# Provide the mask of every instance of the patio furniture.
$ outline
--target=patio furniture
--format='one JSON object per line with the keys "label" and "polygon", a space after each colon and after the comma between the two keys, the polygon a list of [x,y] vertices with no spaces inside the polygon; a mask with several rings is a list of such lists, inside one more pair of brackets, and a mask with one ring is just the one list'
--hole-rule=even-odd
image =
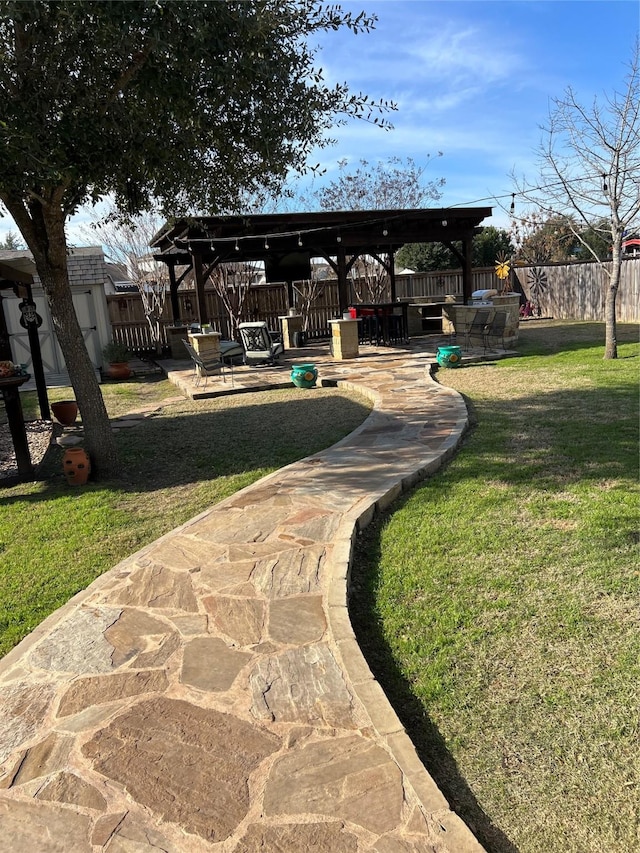
{"label": "patio furniture", "polygon": [[485,350],[490,348],[490,340],[494,338],[495,344],[500,341],[502,349],[505,349],[504,339],[508,314],[504,311],[497,311],[488,325],[486,325],[483,338],[484,342]]}
{"label": "patio furniture", "polygon": [[278,335],[269,331],[265,322],[253,322],[241,323],[238,327],[244,352],[244,365],[257,364],[269,364],[273,365],[284,351],[284,346]]}
{"label": "patio furniture", "polygon": [[[222,354],[216,359],[210,359],[204,360],[196,351],[192,345],[188,340],[183,339],[183,343],[194,365],[194,376],[196,388],[204,377],[204,386],[206,387],[208,377],[214,375],[219,374],[226,384],[226,366]],[[233,364],[230,360],[229,365],[231,376],[231,382],[232,388],[234,383],[233,376]]]}
{"label": "patio furniture", "polygon": [[464,335],[464,349],[468,350],[470,347],[471,337],[481,338],[484,346],[485,338],[485,328],[489,320],[492,309],[488,309],[478,309],[469,324],[465,326],[463,331]]}
{"label": "patio furniture", "polygon": [[220,340],[219,345],[221,358],[228,364],[232,364],[234,358],[242,358],[244,355],[244,350],[241,344],[234,340]]}
{"label": "patio furniture", "polygon": [[371,344],[388,346],[397,343],[408,342],[408,304],[403,302],[391,303],[360,303],[350,308],[351,313],[355,312],[357,319],[362,321],[360,325],[360,340]]}

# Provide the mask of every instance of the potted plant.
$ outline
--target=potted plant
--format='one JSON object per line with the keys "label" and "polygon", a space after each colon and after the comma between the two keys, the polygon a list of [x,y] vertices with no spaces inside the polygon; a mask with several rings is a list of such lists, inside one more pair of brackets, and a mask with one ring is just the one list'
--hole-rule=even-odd
{"label": "potted plant", "polygon": [[104,360],[109,364],[106,373],[111,379],[125,379],[131,377],[131,370],[128,364],[129,356],[129,352],[126,344],[113,340],[104,347],[102,352]]}

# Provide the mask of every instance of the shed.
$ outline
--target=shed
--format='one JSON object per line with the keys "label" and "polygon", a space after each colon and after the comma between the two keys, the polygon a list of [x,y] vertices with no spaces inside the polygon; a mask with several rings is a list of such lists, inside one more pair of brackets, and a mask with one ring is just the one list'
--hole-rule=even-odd
{"label": "shed", "polygon": [[[112,338],[104,286],[109,277],[108,270],[101,247],[81,247],[71,249],[68,258],[68,270],[73,302],[90,358],[97,372],[102,365],[102,349]],[[69,379],[62,353],[55,335],[48,305],[38,276],[34,272],[32,291],[37,313],[43,319],[38,331],[46,384],[50,386],[69,384]],[[3,293],[2,303],[13,361],[27,365],[28,372],[33,374],[31,350],[27,331],[21,324],[20,297],[11,291]],[[4,261],[14,265],[22,260],[33,264],[32,255],[26,250],[0,250],[0,264]],[[33,387],[32,382],[25,387]]]}

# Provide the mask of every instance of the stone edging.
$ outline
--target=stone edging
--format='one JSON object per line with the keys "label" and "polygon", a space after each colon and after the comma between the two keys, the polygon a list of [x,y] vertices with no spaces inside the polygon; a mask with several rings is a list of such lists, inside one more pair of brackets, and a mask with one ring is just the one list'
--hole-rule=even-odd
{"label": "stone edging", "polygon": [[[348,600],[355,536],[372,522],[377,514],[387,509],[399,496],[436,471],[454,455],[468,426],[468,422],[438,459],[420,468],[412,475],[406,476],[384,492],[372,496],[344,516],[336,537],[331,567],[331,576],[327,605],[328,623],[336,654],[355,693],[362,704],[379,738],[398,765],[428,817],[432,829],[451,853],[483,853],[484,849],[461,818],[451,809],[446,799],[421,761],[412,742],[382,688],[371,671],[354,634],[348,610]],[[356,383],[338,382],[341,387],[356,391],[370,398],[376,404],[381,401],[378,394]],[[439,385],[433,378],[433,364],[428,374],[429,381]],[[366,422],[357,429],[365,428]]]}

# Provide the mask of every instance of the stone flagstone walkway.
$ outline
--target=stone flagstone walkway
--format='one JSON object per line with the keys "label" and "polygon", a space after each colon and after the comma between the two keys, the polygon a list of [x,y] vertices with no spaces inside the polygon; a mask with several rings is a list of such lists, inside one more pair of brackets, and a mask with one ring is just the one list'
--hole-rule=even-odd
{"label": "stone flagstone walkway", "polygon": [[435,470],[454,452],[466,426],[468,413],[460,396],[430,378],[431,357],[426,353],[402,351],[324,367],[320,374],[374,398],[374,412],[360,428],[334,447],[280,470],[217,505],[120,563],[50,617],[0,663],[0,836],[3,848],[14,853],[96,853],[206,853],[310,853],[469,853],[483,850],[463,822],[455,815],[420,762],[411,743],[359,650],[349,621],[347,600],[350,559],[356,533],[401,493]]}

